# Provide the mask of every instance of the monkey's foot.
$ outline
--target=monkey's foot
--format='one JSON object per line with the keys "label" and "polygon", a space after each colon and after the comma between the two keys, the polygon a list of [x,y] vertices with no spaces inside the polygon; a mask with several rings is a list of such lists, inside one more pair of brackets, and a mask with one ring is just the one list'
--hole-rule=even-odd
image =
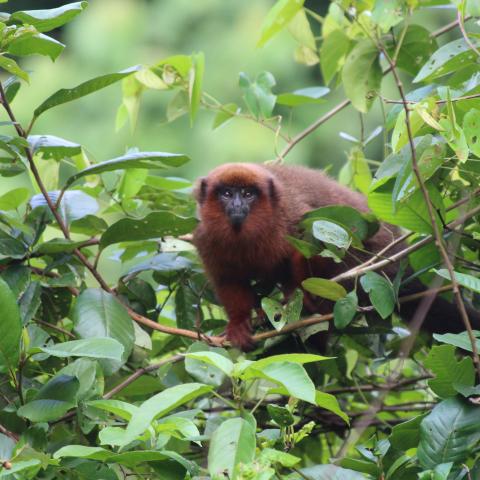
{"label": "monkey's foot", "polygon": [[251,351],[254,347],[254,343],[252,339],[250,327],[247,322],[237,323],[231,323],[227,324],[226,333],[227,338],[233,346],[237,347],[243,351]]}

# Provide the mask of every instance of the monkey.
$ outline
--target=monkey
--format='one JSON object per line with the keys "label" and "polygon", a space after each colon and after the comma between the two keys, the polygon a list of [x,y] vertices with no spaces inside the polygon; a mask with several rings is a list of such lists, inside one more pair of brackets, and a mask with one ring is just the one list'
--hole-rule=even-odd
{"label": "monkey", "polygon": [[[334,205],[350,206],[363,213],[369,213],[366,197],[340,184],[322,172],[305,167],[274,164],[228,163],[215,168],[209,175],[198,180],[194,190],[200,221],[193,235],[193,240],[218,299],[224,307],[228,317],[226,336],[231,344],[243,350],[248,350],[252,347],[251,324],[251,312],[257,305],[255,291],[251,283],[256,282],[269,292],[278,284],[286,299],[307,277],[318,276],[324,278],[331,278],[355,265],[351,257],[341,264],[317,255],[308,260],[287,240],[287,236],[298,236],[298,223],[307,212],[317,208]],[[399,228],[381,222],[378,232],[364,242],[366,251],[377,253],[400,235]],[[327,314],[311,301],[309,295],[304,294],[304,306],[309,310]],[[384,271],[391,278],[396,274],[396,266],[387,266]],[[390,253],[400,250],[406,245],[399,243]],[[360,262],[369,257],[359,252]],[[449,327],[443,325],[442,331]]]}

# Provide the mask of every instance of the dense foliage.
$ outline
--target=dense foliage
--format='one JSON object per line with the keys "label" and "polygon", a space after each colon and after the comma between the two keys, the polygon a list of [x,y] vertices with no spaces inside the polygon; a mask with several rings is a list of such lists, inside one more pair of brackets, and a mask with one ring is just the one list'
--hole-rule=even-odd
{"label": "dense foliage", "polygon": [[[0,463],[0,478],[34,479],[219,478],[267,480],[271,479],[480,479],[480,365],[478,355],[480,332],[472,330],[467,312],[478,304],[480,218],[480,41],[470,20],[480,16],[480,5],[474,0],[339,0],[331,3],[325,17],[303,5],[303,0],[279,0],[273,5],[257,35],[259,48],[287,29],[298,44],[294,54],[298,62],[320,70],[324,85],[305,85],[292,92],[277,92],[274,74],[264,71],[254,77],[238,74],[243,104],[218,101],[203,85],[205,58],[201,52],[173,57],[84,80],[73,87],[61,89],[31,109],[31,120],[23,125],[17,120],[14,101],[28,86],[29,77],[20,57],[39,54],[55,60],[66,46],[48,34],[83,13],[88,2],[75,2],[58,8],[0,14],[1,109],[0,176],[28,179],[32,187],[17,186],[0,197]],[[95,163],[82,145],[36,129],[39,116],[54,115],[56,107],[96,92],[121,81],[123,96],[116,120],[117,129],[128,122],[135,128],[143,93],[173,94],[165,114],[170,122],[186,114],[193,125],[201,108],[212,112],[213,129],[240,118],[274,131],[278,161],[288,162],[289,151],[346,107],[360,126],[361,138],[339,132],[352,145],[338,180],[367,195],[372,216],[342,206],[319,209],[303,218],[303,237],[290,240],[304,256],[322,255],[341,262],[351,246],[359,249],[381,220],[403,227],[409,247],[393,254],[388,250],[335,279],[311,278],[303,283],[304,290],[336,302],[332,314],[303,318],[301,290],[284,306],[277,291],[261,301],[267,318],[257,324],[256,350],[247,355],[230,348],[222,335],[226,319],[209,286],[190,240],[197,222],[190,182],[175,175],[175,170],[191,160],[184,154],[131,148],[110,160]],[[398,292],[414,276],[456,303],[466,332],[432,336],[409,331],[394,311],[396,305],[411,300]],[[289,120],[299,108],[315,109],[334,90],[343,91],[346,99],[306,128],[291,135]],[[441,5],[456,13],[456,20],[433,32],[415,21],[426,10],[434,16]],[[308,338],[326,328],[334,323],[326,351],[316,352]],[[364,127],[372,104],[381,106],[384,122],[369,132]],[[384,156],[376,160],[365,157],[366,147],[383,136]],[[398,262],[398,274],[393,282],[376,272],[387,262]],[[368,293],[369,305],[358,300],[360,291]],[[342,281],[356,279],[350,292]],[[443,35],[456,35],[445,43]]]}

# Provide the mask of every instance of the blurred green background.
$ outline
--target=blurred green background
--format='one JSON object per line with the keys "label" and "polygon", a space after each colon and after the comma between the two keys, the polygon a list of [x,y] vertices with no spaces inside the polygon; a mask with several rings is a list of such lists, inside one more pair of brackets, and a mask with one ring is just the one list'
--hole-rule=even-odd
{"label": "blurred green background", "polygon": [[[204,51],[206,59],[204,89],[223,103],[234,102],[242,104],[238,80],[239,72],[244,71],[252,78],[262,71],[269,70],[277,80],[275,94],[323,84],[318,65],[310,67],[296,63],[293,54],[297,42],[285,31],[278,35],[263,48],[256,48],[261,23],[275,1],[269,0],[226,1],[222,0],[91,0],[86,11],[55,35],[68,47],[53,65],[46,57],[21,59],[21,63],[31,74],[31,84],[24,86],[12,105],[21,122],[29,122],[33,108],[59,88],[73,86],[95,76],[120,70],[139,63],[150,65],[173,54],[187,54]],[[155,150],[187,153],[193,161],[176,174],[191,179],[208,172],[212,166],[231,161],[264,161],[274,158],[283,145],[271,131],[251,121],[236,119],[216,130],[211,129],[214,113],[202,110],[191,128],[187,114],[172,123],[166,123],[166,107],[172,96],[170,92],[149,91],[144,95],[137,127],[133,133],[129,125],[115,132],[115,116],[122,99],[121,86],[117,84],[78,101],[57,108],[41,116],[34,129],[33,134],[53,134],[82,144],[90,154],[93,161],[103,161],[122,154],[128,147],[137,147],[141,150]],[[291,152],[287,161],[325,168],[330,166],[335,173],[344,163],[350,144],[339,137],[340,130],[358,136],[360,127],[359,114],[349,107],[311,135]],[[285,133],[295,135],[343,98],[341,89],[328,95],[324,104],[297,108],[291,118],[287,109],[279,111],[284,117]],[[416,17],[415,21],[433,29],[454,18],[454,10],[430,10]],[[1,7],[5,10],[52,8],[69,2],[40,0],[20,1],[12,0]],[[366,121],[366,133],[384,121],[377,101],[372,113]],[[382,160],[383,140],[381,135],[366,151],[370,158]],[[305,4],[321,14],[328,8],[329,1],[312,1]],[[1,192],[22,181],[16,177],[2,181]],[[395,99],[394,85],[386,91]],[[446,34],[441,42],[449,41]]]}

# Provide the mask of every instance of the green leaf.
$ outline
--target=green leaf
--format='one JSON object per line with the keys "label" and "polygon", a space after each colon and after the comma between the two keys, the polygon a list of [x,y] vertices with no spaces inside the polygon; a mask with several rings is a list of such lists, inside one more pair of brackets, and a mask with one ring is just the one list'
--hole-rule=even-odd
{"label": "green leaf", "polygon": [[262,298],[261,306],[273,327],[278,331],[282,329],[285,325],[299,320],[303,306],[303,293],[300,289],[296,289],[287,304],[283,305],[277,301],[266,297]]}
{"label": "green leaf", "polygon": [[0,55],[0,68],[1,68],[10,73],[28,82],[29,82],[29,77],[27,73],[19,67],[17,63],[13,59]]}
{"label": "green leaf", "polygon": [[0,210],[14,210],[24,203],[28,199],[30,195],[30,191],[26,188],[20,187],[21,188],[16,188],[9,191],[0,197]]}
{"label": "green leaf", "polygon": [[[462,286],[476,293],[480,293],[480,279],[469,274],[460,273],[455,271],[454,273],[456,282]],[[448,280],[451,280],[450,274],[447,269],[434,269],[435,273],[440,276]]]}
{"label": "green leaf", "polygon": [[201,99],[202,91],[202,85],[204,73],[205,65],[205,59],[203,53],[200,53],[192,55],[192,67],[191,74],[189,80],[189,90],[190,112],[190,120],[192,124],[195,118],[199,108]]}
{"label": "green leaf", "polygon": [[370,301],[382,318],[385,319],[390,316],[394,309],[395,305],[395,295],[391,283],[382,276],[374,272],[368,272],[360,278],[360,282],[365,292],[369,294]]}
{"label": "green leaf", "polygon": [[[445,334],[434,334],[433,336],[435,340],[442,343],[446,343],[457,347],[467,351],[472,352],[472,345],[469,337],[467,332],[463,332],[458,334],[449,333]],[[477,339],[476,343],[479,350],[480,350],[480,331],[474,331],[474,335]]]}
{"label": "green leaf", "polygon": [[72,252],[77,248],[85,242],[79,241],[75,242],[71,240],[63,238],[56,238],[40,244],[35,248],[35,252],[41,254],[55,254],[63,252]]}
{"label": "green leaf", "polygon": [[326,84],[330,83],[336,73],[340,71],[350,50],[352,42],[343,30],[337,29],[330,32],[326,38],[325,37],[320,48],[320,64],[322,75]]}
{"label": "green leaf", "polygon": [[351,236],[346,230],[336,223],[325,220],[315,220],[312,225],[312,232],[314,237],[322,242],[334,245],[339,248],[345,249],[348,248],[351,242]]}
{"label": "green leaf", "polygon": [[[217,368],[223,372],[227,377],[231,377],[233,370],[233,362],[228,358],[218,353],[211,351],[199,351],[195,352],[190,352],[185,354],[186,359],[195,359],[213,366]],[[186,367],[187,371],[192,370],[187,368]]]}
{"label": "green leaf", "polygon": [[[399,69],[401,69],[414,76],[418,73],[421,68],[428,59],[435,51],[438,47],[436,40],[432,36],[430,31],[422,26],[413,24],[408,26],[402,45],[399,51],[396,64]],[[393,46],[389,51],[390,56],[393,56],[395,50]]]}
{"label": "green leaf", "polygon": [[[44,112],[54,107],[77,99],[83,97],[119,81],[137,71],[142,67],[139,66],[135,66],[128,69],[115,73],[103,75],[84,82],[72,88],[59,90],[46,99],[42,104],[35,109],[34,114],[35,118],[39,116]],[[18,73],[12,72],[10,72],[16,74]]]}
{"label": "green leaf", "polygon": [[67,457],[83,458],[87,458],[92,460],[105,461],[116,454],[100,447],[93,447],[81,445],[74,445],[68,445],[61,448],[54,453],[53,458],[57,459]]}
{"label": "green leaf", "polygon": [[20,342],[22,327],[20,313],[15,297],[5,280],[0,277],[0,302],[2,314],[2,335],[0,335],[0,365],[4,368],[15,368],[18,362],[20,353]]}
{"label": "green leaf", "polygon": [[427,413],[420,415],[392,427],[392,433],[390,434],[389,441],[394,448],[400,450],[405,451],[411,448],[416,448],[420,440],[420,425],[423,420],[429,413]]}
{"label": "green leaf", "polygon": [[356,292],[352,291],[347,294],[344,297],[337,300],[334,306],[334,324],[337,329],[342,329],[349,325],[355,316],[357,310],[358,304],[358,300]]}
{"label": "green leaf", "polygon": [[219,127],[227,122],[233,118],[240,109],[235,103],[230,103],[222,106],[221,108],[215,116],[212,128],[215,129]]}
{"label": "green leaf", "polygon": [[308,229],[313,222],[318,219],[328,219],[337,224],[340,224],[348,228],[349,232],[355,237],[362,241],[373,235],[378,229],[378,221],[371,215],[364,214],[352,207],[344,205],[336,205],[319,208],[310,211],[304,215],[301,225]]}
{"label": "green leaf", "polygon": [[254,458],[256,445],[255,432],[253,428],[248,422],[241,418],[232,418],[225,421],[216,429],[211,438],[208,456],[208,471],[213,478],[216,478],[227,472],[229,478],[234,480],[239,478],[237,474],[240,464],[248,464],[252,462]]}
{"label": "green leaf", "polygon": [[291,454],[270,448],[266,448],[261,451],[260,455],[260,459],[264,459],[270,463],[278,463],[284,467],[289,468],[293,467],[301,461],[301,458],[295,456]]}
{"label": "green leaf", "polygon": [[463,131],[465,135],[469,150],[478,157],[480,157],[480,110],[473,108],[472,107],[465,115],[463,119]]}
{"label": "green leaf", "polygon": [[79,388],[79,382],[76,377],[64,375],[60,375],[55,377],[43,386],[33,400],[20,407],[17,411],[18,415],[27,419],[33,422],[45,422],[57,420],[65,414],[70,409],[76,405],[76,394]]}
{"label": "green leaf", "polygon": [[278,331],[282,329],[285,325],[287,323],[287,319],[283,315],[283,305],[278,301],[267,297],[263,297],[261,301],[261,307],[267,316],[268,319],[274,328]]}
{"label": "green leaf", "polygon": [[244,100],[249,110],[257,119],[262,118],[268,118],[271,116],[277,97],[271,92],[272,88],[276,83],[275,79],[270,72],[261,72],[252,83],[245,73],[241,72],[239,76],[239,85],[244,93]]}
{"label": "green leaf", "polygon": [[92,447],[80,445],[68,445],[58,450],[54,453],[54,458],[67,458],[71,457],[88,459],[103,462],[109,462],[118,464],[133,468],[139,464],[151,462],[160,462],[174,457],[173,455],[169,455],[168,452],[164,452],[149,450],[129,451],[120,453],[116,453],[99,447]]}
{"label": "green leaf", "polygon": [[[430,234],[432,233],[432,228],[428,210],[422,192],[418,190],[405,201],[398,205],[395,211],[392,200],[392,193],[388,186],[370,192],[368,196],[368,205],[377,217],[386,222],[403,227],[415,232]],[[427,185],[431,200],[437,210],[444,211],[442,199],[433,184]],[[436,215],[437,221],[441,224],[440,218]]]}
{"label": "green leaf", "polygon": [[295,419],[293,415],[288,408],[273,404],[268,404],[267,409],[268,413],[273,421],[283,428],[293,425],[295,423]]}
{"label": "green leaf", "polygon": [[31,472],[32,467],[40,466],[42,460],[35,458],[34,459],[24,460],[11,462],[13,466],[7,470],[4,467],[0,473],[0,478],[10,478],[17,473],[27,469]]}
{"label": "green leaf", "polygon": [[123,351],[121,362],[106,361],[101,362],[106,374],[109,375],[116,371],[126,362],[132,351],[135,338],[133,324],[132,320],[124,306],[111,294],[102,290],[90,288],[83,291],[77,299],[72,312],[72,317],[75,332],[82,338],[87,339],[93,339],[98,337],[115,339],[123,346]]}
{"label": "green leaf", "polygon": [[290,480],[301,480],[307,478],[314,480],[365,480],[368,478],[364,474],[350,469],[344,468],[331,464],[326,464],[305,468],[299,470],[302,475],[296,474],[290,477]]}
{"label": "green leaf", "polygon": [[97,361],[85,358],[79,358],[73,361],[72,361],[58,371],[57,375],[67,375],[76,377],[80,383],[79,389],[76,395],[77,401],[84,401],[92,397],[103,393],[103,387],[102,376]]}
{"label": "green leaf", "polygon": [[359,148],[353,148],[349,157],[351,163],[351,167],[353,171],[353,183],[356,188],[365,195],[368,193],[372,180],[372,175],[367,160],[364,155],[363,151]]}
{"label": "green leaf", "polygon": [[303,7],[304,0],[278,0],[270,10],[265,18],[261,28],[260,38],[257,43],[257,47],[261,47],[271,38],[287,26],[288,24]]}
{"label": "green leaf", "polygon": [[[71,190],[65,192],[60,204],[60,212],[62,216],[69,223],[86,216],[95,214],[98,210],[99,206],[97,202],[94,198],[80,190]],[[43,194],[36,194],[29,200],[33,210],[38,207],[43,207],[50,213],[47,202]],[[60,194],[60,191],[51,191],[47,193],[54,204],[55,204]]]}
{"label": "green leaf", "polygon": [[78,233],[92,237],[96,236],[104,231],[108,228],[108,224],[103,219],[98,217],[94,215],[87,215],[80,218],[72,221],[70,225],[70,231],[73,233]]}
{"label": "green leaf", "polygon": [[[372,19],[381,29],[385,33],[403,20],[404,10],[404,6],[402,0],[378,0],[375,4],[375,6],[372,11]],[[402,42],[402,50],[404,45]]]}
{"label": "green leaf", "polygon": [[97,164],[93,165],[69,177],[65,184],[64,189],[72,184],[77,180],[85,176],[118,170],[124,170],[133,168],[138,169],[162,169],[166,167],[178,167],[184,164],[190,160],[186,155],[180,154],[161,152],[134,152]]}
{"label": "green leaf", "polygon": [[28,138],[29,145],[33,153],[42,153],[43,158],[50,159],[60,160],[64,158],[71,157],[80,153],[81,153],[81,145],[52,135],[30,135]]}
{"label": "green leaf", "polygon": [[435,468],[438,464],[452,462],[459,464],[464,462],[471,454],[473,449],[480,439],[480,409],[475,405],[470,404],[466,400],[455,397],[443,401],[422,421],[420,429],[420,441],[417,453],[420,464],[425,468]]}
{"label": "green leaf", "polygon": [[327,279],[319,278],[312,278],[305,279],[302,283],[302,287],[309,292],[320,297],[335,301],[345,297],[347,293],[344,287],[338,283]]}
{"label": "green leaf", "polygon": [[382,77],[382,71],[379,62],[379,53],[377,48],[369,39],[365,39],[357,44],[349,54],[346,59],[342,72],[342,81],[346,95],[351,101],[353,106],[362,113],[366,113],[369,109],[375,97],[380,89]]}
{"label": "green leaf", "polygon": [[317,390],[316,392],[315,401],[317,406],[327,410],[337,415],[344,420],[347,425],[349,425],[349,419],[347,415],[341,409],[336,398],[333,395],[323,392]]}
{"label": "green leaf", "polygon": [[37,347],[33,349],[31,353],[44,352],[51,356],[63,358],[68,357],[86,357],[100,359],[105,359],[117,361],[121,361],[124,349],[122,345],[116,340],[112,338],[88,338],[90,339],[75,340],[61,343],[46,347]]}
{"label": "green leaf", "polygon": [[189,233],[193,230],[197,223],[196,218],[178,216],[171,212],[165,211],[158,211],[151,213],[144,218],[138,220],[127,218],[122,219],[110,226],[103,234],[100,241],[100,248],[103,249],[109,245],[125,241],[135,241],[163,237],[169,235],[176,236]]}
{"label": "green leaf", "polygon": [[297,90],[290,93],[279,94],[277,98],[277,104],[279,104],[294,107],[301,105],[308,104],[317,104],[322,103],[326,101],[321,98],[329,93],[330,89],[326,87],[310,87]]}
{"label": "green leaf", "polygon": [[[423,66],[413,81],[415,83],[422,81],[427,82],[431,81],[435,79],[456,71],[467,66],[468,64],[476,61],[476,55],[463,37],[444,45],[437,50]],[[470,41],[478,48],[480,45],[480,40],[470,36]]]}
{"label": "green leaf", "polygon": [[296,353],[292,354],[282,354],[270,356],[261,359],[251,363],[250,366],[253,368],[262,368],[266,366],[274,363],[283,362],[289,362],[294,363],[303,364],[321,361],[327,360],[331,357],[326,357],[313,354],[309,354]]}
{"label": "green leaf", "polygon": [[281,393],[315,404],[315,386],[302,365],[285,361],[283,362],[276,362],[260,366],[255,362],[245,369],[240,378],[245,380],[255,378],[262,378],[273,382],[281,386]]}
{"label": "green leaf", "polygon": [[3,81],[3,85],[5,93],[8,103],[12,103],[21,86],[21,82],[19,80],[16,76],[10,76],[4,83]]}
{"label": "green leaf", "polygon": [[114,400],[110,399],[106,400],[102,399],[100,400],[93,400],[88,402],[88,405],[108,412],[113,414],[125,420],[129,421],[134,413],[139,409],[136,406],[126,402],[118,400]]}
{"label": "green leaf", "polygon": [[70,21],[79,14],[87,7],[88,3],[87,1],[81,1],[67,4],[57,8],[40,10],[32,10],[18,11],[11,14],[10,22],[19,22],[33,26],[40,32],[46,32],[62,26]]}
{"label": "green leaf", "polygon": [[55,39],[41,33],[33,33],[31,34],[23,35],[13,40],[8,46],[8,52],[13,55],[20,56],[24,56],[37,54],[49,56],[53,62],[62,52],[65,47],[65,45]]}
{"label": "green leaf", "polygon": [[458,362],[455,357],[455,347],[451,345],[433,346],[424,362],[425,367],[431,370],[436,377],[428,381],[430,387],[440,398],[446,398],[457,395],[457,391],[454,387],[454,383],[470,386],[474,386],[475,376],[475,372],[471,358],[467,357]]}
{"label": "green leaf", "polygon": [[122,442],[123,445],[129,443],[146,430],[154,419],[165,415],[172,410],[212,390],[213,387],[207,385],[196,383],[186,383],[169,388],[155,395],[141,404],[138,410],[133,414],[125,433],[125,437]]}

